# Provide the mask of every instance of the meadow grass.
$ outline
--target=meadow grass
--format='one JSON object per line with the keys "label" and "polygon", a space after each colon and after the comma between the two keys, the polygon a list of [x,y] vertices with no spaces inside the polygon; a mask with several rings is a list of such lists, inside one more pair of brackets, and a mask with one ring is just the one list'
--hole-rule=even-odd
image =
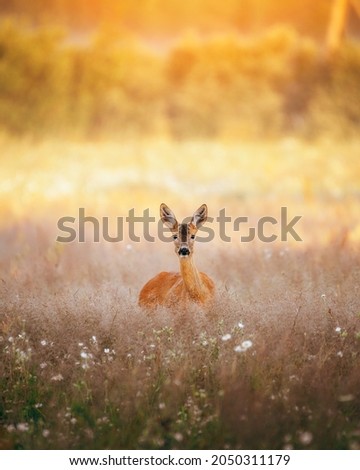
{"label": "meadow grass", "polygon": [[[2,220],[0,238],[0,448],[11,449],[360,449],[360,378],[358,370],[360,345],[360,302],[357,290],[360,283],[360,255],[357,234],[358,187],[355,142],[333,145],[329,143],[309,144],[291,141],[260,144],[178,143],[99,144],[3,142],[1,194]],[[197,307],[162,309],[148,315],[136,305],[141,285],[161,270],[177,270],[177,259],[168,243],[90,243],[55,244],[56,217],[83,205],[98,215],[105,208],[111,213],[131,207],[154,207],[165,198],[177,214],[188,215],[202,202],[207,202],[212,216],[214,208],[227,207],[238,216],[247,211],[251,217],[278,211],[279,204],[287,204],[293,213],[302,213],[302,243],[240,243],[237,237],[229,244],[219,240],[195,246],[195,263],[216,282],[217,294],[214,304],[203,310]],[[56,193],[67,182],[66,191]]]}

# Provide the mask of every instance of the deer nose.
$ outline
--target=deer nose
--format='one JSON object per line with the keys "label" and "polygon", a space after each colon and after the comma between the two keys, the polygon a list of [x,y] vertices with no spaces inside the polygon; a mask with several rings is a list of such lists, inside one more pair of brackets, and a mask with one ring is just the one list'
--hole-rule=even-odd
{"label": "deer nose", "polygon": [[183,248],[180,248],[179,252],[178,252],[180,256],[188,256],[190,254],[190,250],[186,247],[181,247]]}

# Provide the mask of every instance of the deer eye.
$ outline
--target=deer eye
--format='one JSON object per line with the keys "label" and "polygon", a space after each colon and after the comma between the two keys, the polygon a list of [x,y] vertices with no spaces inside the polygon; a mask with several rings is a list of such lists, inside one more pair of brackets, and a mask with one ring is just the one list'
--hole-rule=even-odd
{"label": "deer eye", "polygon": [[175,241],[178,237],[179,236],[175,234],[174,236],[173,234],[173,238]]}
{"label": "deer eye", "polygon": [[191,235],[191,239],[195,239],[195,235]]}

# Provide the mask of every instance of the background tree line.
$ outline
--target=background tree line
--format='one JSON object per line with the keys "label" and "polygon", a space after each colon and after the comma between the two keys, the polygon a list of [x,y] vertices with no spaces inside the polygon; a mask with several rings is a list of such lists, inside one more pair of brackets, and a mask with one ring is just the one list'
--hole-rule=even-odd
{"label": "background tree line", "polygon": [[[23,0],[0,0],[3,15],[11,17],[0,22],[0,129],[11,134],[71,135],[81,137],[167,134],[177,138],[232,136],[249,138],[290,134],[311,137],[326,133],[345,137],[358,134],[360,122],[360,44],[348,34],[348,39],[330,59],[325,54],[324,41],[334,3],[327,0],[316,2],[291,0],[285,3],[279,0],[229,0],[219,7],[216,0],[198,0],[191,2],[148,0],[131,1],[95,0],[91,2],[63,0],[33,1],[30,5]],[[278,26],[277,22],[291,20],[292,26]],[[187,27],[192,25],[195,33],[189,34]],[[350,8],[348,17],[356,16]]]}

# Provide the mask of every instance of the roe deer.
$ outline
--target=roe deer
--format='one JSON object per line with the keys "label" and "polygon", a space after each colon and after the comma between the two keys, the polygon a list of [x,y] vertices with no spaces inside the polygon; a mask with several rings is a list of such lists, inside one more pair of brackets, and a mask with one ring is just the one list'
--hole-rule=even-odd
{"label": "roe deer", "polygon": [[175,251],[179,258],[180,264],[180,273],[168,272],[162,272],[157,275],[146,283],[142,289],[139,296],[139,305],[148,308],[154,308],[159,305],[167,307],[178,304],[184,304],[190,301],[205,304],[213,298],[214,294],[215,286],[212,280],[204,273],[198,271],[193,260],[193,250],[196,233],[201,226],[207,219],[207,206],[204,204],[194,213],[189,223],[178,223],[174,214],[167,205],[161,203],[160,210],[160,215],[162,222],[172,231],[175,247]]}

